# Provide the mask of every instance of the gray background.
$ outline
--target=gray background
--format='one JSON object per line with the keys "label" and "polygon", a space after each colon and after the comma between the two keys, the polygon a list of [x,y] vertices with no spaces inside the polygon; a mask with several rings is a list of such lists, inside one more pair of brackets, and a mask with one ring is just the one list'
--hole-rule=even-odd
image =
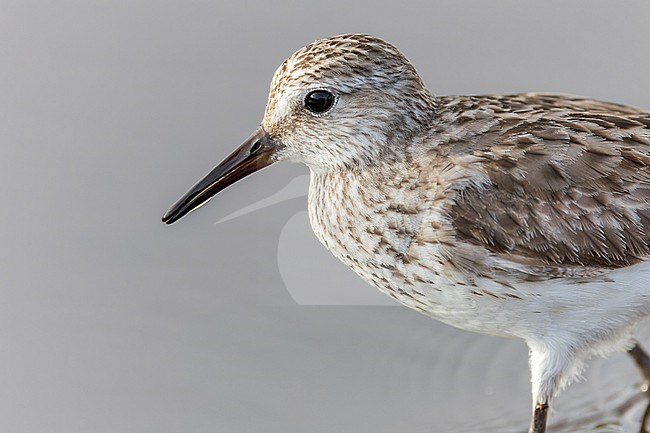
{"label": "gray background", "polygon": [[[0,162],[2,211],[0,215],[0,433],[374,432],[524,431],[528,420],[529,386],[524,343],[459,332],[404,308],[366,305],[385,303],[318,247],[305,219],[304,167],[281,164],[245,180],[175,226],[165,227],[159,219],[168,206],[259,124],[273,71],[288,54],[315,39],[345,32],[368,32],[391,41],[409,57],[435,94],[520,92],[534,90],[568,92],[650,108],[650,1],[444,1],[400,2],[302,1],[233,3],[213,1],[51,1],[0,0]],[[604,431],[629,431],[643,408],[637,403],[622,416],[615,409],[636,394],[637,373],[623,355],[594,363],[583,381],[557,401],[553,422],[563,431],[586,430],[604,421]]]}

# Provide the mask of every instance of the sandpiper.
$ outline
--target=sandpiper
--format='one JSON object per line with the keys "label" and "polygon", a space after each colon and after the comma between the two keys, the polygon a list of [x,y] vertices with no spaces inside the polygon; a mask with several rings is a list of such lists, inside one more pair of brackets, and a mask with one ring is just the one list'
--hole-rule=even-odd
{"label": "sandpiper", "polygon": [[525,340],[530,349],[533,410],[529,433],[545,433],[550,400],[576,377],[589,357],[627,349],[649,381],[650,359],[634,340],[633,330],[650,312],[650,113],[638,108],[566,95],[534,93],[501,95],[435,97],[427,90],[411,63],[391,44],[366,34],[347,34],[319,40],[299,50],[282,63],[273,78],[262,124],[246,141],[184,195],[162,218],[170,225],[240,179],[279,160],[306,163],[311,173],[308,206],[312,228],[323,245],[371,285],[407,306],[453,326],[480,333]]}

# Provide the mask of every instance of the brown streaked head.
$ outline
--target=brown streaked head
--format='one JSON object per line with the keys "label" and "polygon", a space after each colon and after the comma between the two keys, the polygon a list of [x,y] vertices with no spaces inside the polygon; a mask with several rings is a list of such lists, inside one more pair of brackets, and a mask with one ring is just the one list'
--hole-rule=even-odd
{"label": "brown streaked head", "polygon": [[412,65],[395,47],[380,39],[364,34],[346,34],[317,41],[299,50],[282,63],[274,75],[262,126],[238,148],[185,194],[163,217],[164,223],[171,224],[205,203],[218,192],[246,176],[280,160],[305,163],[314,172],[348,169],[373,163],[376,159],[409,145],[410,138],[428,124],[435,110],[434,99],[426,89]]}

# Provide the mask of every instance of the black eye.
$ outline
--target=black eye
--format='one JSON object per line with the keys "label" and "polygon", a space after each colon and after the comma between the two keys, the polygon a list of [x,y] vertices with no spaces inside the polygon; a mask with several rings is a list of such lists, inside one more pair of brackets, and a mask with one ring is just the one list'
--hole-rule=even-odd
{"label": "black eye", "polygon": [[334,103],[335,99],[334,95],[330,92],[325,90],[316,90],[307,94],[305,98],[305,107],[309,110],[314,113],[323,113],[330,109]]}

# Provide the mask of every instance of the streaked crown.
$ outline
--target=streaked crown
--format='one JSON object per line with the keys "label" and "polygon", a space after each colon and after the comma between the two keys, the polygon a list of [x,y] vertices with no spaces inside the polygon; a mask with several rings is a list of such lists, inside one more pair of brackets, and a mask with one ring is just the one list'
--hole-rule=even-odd
{"label": "streaked crown", "polygon": [[317,41],[299,50],[283,62],[274,75],[263,122],[264,129],[275,139],[284,144],[285,148],[277,158],[307,163],[312,169],[321,170],[368,163],[378,156],[406,144],[411,136],[428,124],[434,110],[433,99],[410,62],[392,45],[380,39],[365,34],[346,34]]}

